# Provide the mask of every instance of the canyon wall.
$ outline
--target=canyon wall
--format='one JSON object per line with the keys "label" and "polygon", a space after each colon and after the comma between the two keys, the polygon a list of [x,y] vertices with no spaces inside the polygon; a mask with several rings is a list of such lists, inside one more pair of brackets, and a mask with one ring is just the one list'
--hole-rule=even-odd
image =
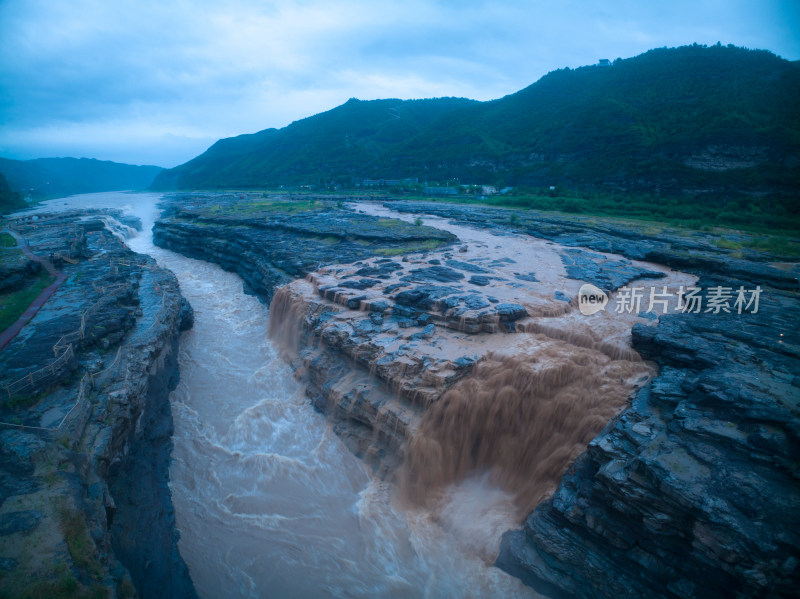
{"label": "canyon wall", "polygon": [[[382,476],[395,476],[412,501],[434,500],[437,489],[477,468],[489,468],[495,481],[514,491],[522,514],[536,506],[521,530],[506,533],[496,564],[547,595],[568,597],[705,596],[789,596],[799,580],[796,512],[800,499],[795,464],[798,457],[798,350],[797,273],[771,265],[781,257],[745,250],[736,253],[720,248],[717,235],[705,233],[643,232],[642,228],[531,214],[510,221],[510,211],[485,208],[393,203],[391,208],[413,214],[427,212],[502,235],[511,229],[577,249],[558,250],[568,279],[593,283],[608,291],[659,273],[632,267],[630,260],[650,260],[693,272],[700,288],[762,289],[757,313],[670,313],[648,323],[639,317],[627,339],[620,332],[610,335],[581,321],[573,298],[536,288],[536,273],[521,270],[496,278],[502,262],[480,262],[487,247],[448,247],[395,259],[368,257],[375,249],[339,256],[323,243],[306,244],[291,270],[281,266],[276,282],[295,281],[277,291],[264,285],[261,298],[272,298],[270,331],[304,382],[314,406],[331,415],[335,431]],[[265,280],[286,233],[185,217],[157,225],[156,242],[174,250],[217,262],[231,269],[250,271],[243,279]],[[504,284],[517,293],[530,282],[524,307],[505,300]],[[552,359],[551,352],[576,362],[574,369]],[[603,258],[598,252],[620,253],[626,260]],[[513,362],[527,343],[527,361]],[[607,392],[615,401],[592,405]],[[616,380],[621,386],[613,390],[602,388]]]}
{"label": "canyon wall", "polygon": [[[126,597],[197,597],[179,552],[168,478],[172,425],[168,394],[178,379],[177,360],[179,333],[192,325],[192,313],[173,274],[158,267],[152,259],[133,253],[98,220],[80,221],[81,213],[16,225],[36,252],[45,256],[59,253],[70,258],[62,263],[66,279],[56,294],[0,355],[0,371],[4,385],[29,375],[36,387],[7,386],[10,401],[3,402],[0,435],[2,495],[0,505],[3,542],[0,558],[4,595],[17,596],[83,596],[88,593]],[[54,353],[71,357],[43,378]]]}

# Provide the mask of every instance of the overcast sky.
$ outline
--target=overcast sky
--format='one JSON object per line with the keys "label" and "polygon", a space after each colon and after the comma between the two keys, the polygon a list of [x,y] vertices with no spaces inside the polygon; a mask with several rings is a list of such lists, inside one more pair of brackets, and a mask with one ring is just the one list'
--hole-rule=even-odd
{"label": "overcast sky", "polygon": [[655,47],[719,42],[770,50],[790,60],[800,60],[800,0],[551,0],[477,0],[287,0],[265,1],[241,0],[0,0],[0,156],[10,158],[74,156],[171,167],[191,159],[220,138],[277,127],[340,105],[353,96],[360,99],[459,96],[487,101],[520,90],[554,69],[595,63],[599,58],[628,58]]}

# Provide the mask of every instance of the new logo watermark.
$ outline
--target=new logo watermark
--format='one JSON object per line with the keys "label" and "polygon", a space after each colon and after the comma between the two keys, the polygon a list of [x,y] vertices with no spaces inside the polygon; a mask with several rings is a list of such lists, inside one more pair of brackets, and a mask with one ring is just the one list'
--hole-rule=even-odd
{"label": "new logo watermark", "polygon": [[[667,287],[650,287],[648,294],[644,287],[629,287],[623,286],[615,293],[613,312],[618,314],[627,313],[639,314],[643,312],[657,314],[665,314],[670,312],[728,314],[758,313],[762,289],[759,285],[754,289],[747,289],[741,285],[737,290],[731,287],[717,286],[704,290],[700,287],[681,287],[676,291],[669,291]],[[578,294],[578,305],[581,313],[588,316],[604,310],[609,301],[609,297],[605,292],[594,285],[585,282],[580,288]]]}
{"label": "new logo watermark", "polygon": [[581,313],[588,316],[596,313],[604,309],[608,302],[608,297],[605,292],[594,285],[585,282],[580,288],[578,294],[578,302]]}

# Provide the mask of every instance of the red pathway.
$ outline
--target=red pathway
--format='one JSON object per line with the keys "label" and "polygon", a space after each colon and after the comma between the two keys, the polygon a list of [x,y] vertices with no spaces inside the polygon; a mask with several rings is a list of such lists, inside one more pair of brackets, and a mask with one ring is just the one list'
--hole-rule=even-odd
{"label": "red pathway", "polygon": [[4,349],[8,344],[35,315],[41,307],[53,294],[57,290],[67,277],[64,273],[55,270],[54,266],[48,261],[34,254],[24,242],[22,238],[12,231],[5,230],[18,240],[18,246],[26,256],[33,260],[42,264],[49,274],[56,276],[56,280],[42,291],[33,301],[25,311],[13,324],[0,334],[0,350]]}

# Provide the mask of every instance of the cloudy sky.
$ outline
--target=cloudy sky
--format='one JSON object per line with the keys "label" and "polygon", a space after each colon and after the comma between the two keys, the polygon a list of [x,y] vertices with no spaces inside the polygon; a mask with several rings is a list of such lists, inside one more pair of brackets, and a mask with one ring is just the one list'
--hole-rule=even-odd
{"label": "cloudy sky", "polygon": [[630,57],[655,47],[719,42],[770,50],[790,60],[800,60],[800,0],[351,0],[0,0],[0,157],[23,159],[50,156],[75,156],[172,167],[194,157],[219,138],[276,127],[337,106],[353,96],[360,99],[456,96],[487,100],[515,92],[554,69],[592,64],[600,58]]}

